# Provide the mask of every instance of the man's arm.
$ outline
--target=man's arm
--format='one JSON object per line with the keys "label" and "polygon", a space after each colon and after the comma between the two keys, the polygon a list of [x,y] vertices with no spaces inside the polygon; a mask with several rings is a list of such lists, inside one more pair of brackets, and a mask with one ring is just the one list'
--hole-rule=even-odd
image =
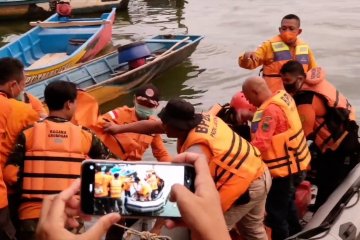
{"label": "man's arm", "polygon": [[266,41],[255,50],[257,51],[251,52],[246,52],[242,55],[239,57],[238,62],[239,66],[246,69],[254,69],[264,64],[264,61],[267,53],[271,47],[270,42],[268,41]]}
{"label": "man's arm", "polygon": [[121,125],[113,124],[115,123],[106,122],[104,125],[104,131],[111,134],[124,133],[133,132],[131,133],[148,134],[161,134],[165,133],[165,131],[160,120],[143,120],[135,122]]}
{"label": "man's arm", "polygon": [[8,186],[12,186],[16,184],[21,176],[20,177],[21,171],[19,170],[23,169],[24,162],[26,149],[26,140],[25,136],[22,132],[18,137],[16,141],[15,146],[6,163],[3,173],[4,180],[5,182]]}
{"label": "man's arm", "polygon": [[323,113],[319,115],[324,115],[326,111],[325,108],[323,101],[313,93],[309,92],[305,92],[294,96],[300,118],[305,135],[307,138],[313,132],[316,118],[316,111],[322,112]]}
{"label": "man's arm", "polygon": [[171,156],[166,148],[160,135],[158,134],[156,134],[152,141],[151,145],[152,149],[152,152],[154,156],[159,161],[165,162],[169,162],[172,160],[172,156]]}
{"label": "man's arm", "polygon": [[276,129],[279,119],[278,121],[279,116],[284,116],[284,114],[282,110],[277,106],[273,104],[270,104],[266,110],[264,110],[263,115],[259,123],[258,124],[257,129],[255,133],[251,142],[251,144],[258,148],[261,152],[266,152],[269,148],[271,145],[271,141]]}

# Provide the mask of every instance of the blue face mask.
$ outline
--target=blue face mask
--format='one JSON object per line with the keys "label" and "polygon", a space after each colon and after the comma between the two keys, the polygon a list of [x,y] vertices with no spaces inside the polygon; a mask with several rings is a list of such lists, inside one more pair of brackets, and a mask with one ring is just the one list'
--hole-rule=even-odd
{"label": "blue face mask", "polygon": [[148,119],[152,114],[153,116],[155,112],[155,108],[151,108],[147,107],[141,105],[136,102],[135,103],[135,111],[138,117],[143,120]]}

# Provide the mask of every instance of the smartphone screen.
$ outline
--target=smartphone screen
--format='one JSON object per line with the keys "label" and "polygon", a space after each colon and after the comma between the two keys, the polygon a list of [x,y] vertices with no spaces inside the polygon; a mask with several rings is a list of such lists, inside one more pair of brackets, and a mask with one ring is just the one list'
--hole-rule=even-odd
{"label": "smartphone screen", "polygon": [[195,171],[193,166],[185,164],[175,164],[152,162],[135,162],[109,161],[89,160],[83,162],[82,169],[81,200],[82,211],[87,214],[102,215],[113,212],[119,212],[122,216],[135,217],[153,217],[176,218],[180,217],[180,213],[176,203],[169,201],[171,186],[174,184],[182,184],[192,191],[194,191],[194,185]]}

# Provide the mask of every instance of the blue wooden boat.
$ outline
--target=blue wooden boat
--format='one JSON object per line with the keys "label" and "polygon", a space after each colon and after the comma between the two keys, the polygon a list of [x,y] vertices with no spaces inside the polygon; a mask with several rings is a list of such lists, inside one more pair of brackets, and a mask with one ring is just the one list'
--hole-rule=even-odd
{"label": "blue wooden boat", "polygon": [[55,80],[64,80],[74,82],[78,87],[87,91],[98,100],[100,104],[111,100],[122,94],[127,93],[134,88],[149,81],[166,70],[180,63],[192,54],[203,37],[196,35],[160,35],[143,42],[150,51],[147,57],[145,64],[134,69],[129,69],[129,63],[125,53],[129,50],[136,49],[140,44],[133,44],[128,47],[124,46],[117,51],[108,54],[68,70],[58,75],[33,85],[27,86],[26,91],[43,100],[43,95],[46,85]]}
{"label": "blue wooden boat", "polygon": [[32,24],[37,26],[24,34],[20,38],[13,42],[7,44],[0,49],[0,58],[5,57],[13,57],[19,59],[25,66],[25,71],[27,76],[26,83],[28,85],[53,76],[64,70],[73,66],[77,63],[87,61],[95,57],[95,55],[108,45],[111,40],[112,34],[112,26],[116,12],[115,7],[111,12],[102,14],[100,18],[89,18],[73,19],[59,17],[56,13],[43,22],[33,22]]}

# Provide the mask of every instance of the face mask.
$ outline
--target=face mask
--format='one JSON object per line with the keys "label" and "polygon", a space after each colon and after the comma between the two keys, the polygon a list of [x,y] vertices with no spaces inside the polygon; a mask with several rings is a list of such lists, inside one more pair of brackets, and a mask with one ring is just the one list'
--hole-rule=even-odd
{"label": "face mask", "polygon": [[285,31],[281,33],[280,36],[282,40],[286,43],[294,43],[296,41],[297,37],[297,33],[295,32],[287,31]]}
{"label": "face mask", "polygon": [[135,103],[135,111],[138,117],[143,120],[146,119],[148,119],[152,114],[153,116],[155,112],[155,108],[149,108],[141,105],[136,102]]}
{"label": "face mask", "polygon": [[288,92],[290,94],[292,94],[296,92],[299,88],[297,83],[293,83],[295,84],[284,84],[284,87],[287,93]]}
{"label": "face mask", "polygon": [[23,101],[24,103],[25,99],[25,95],[24,97],[25,91],[21,91],[19,95],[16,97],[14,98],[19,101]]}

